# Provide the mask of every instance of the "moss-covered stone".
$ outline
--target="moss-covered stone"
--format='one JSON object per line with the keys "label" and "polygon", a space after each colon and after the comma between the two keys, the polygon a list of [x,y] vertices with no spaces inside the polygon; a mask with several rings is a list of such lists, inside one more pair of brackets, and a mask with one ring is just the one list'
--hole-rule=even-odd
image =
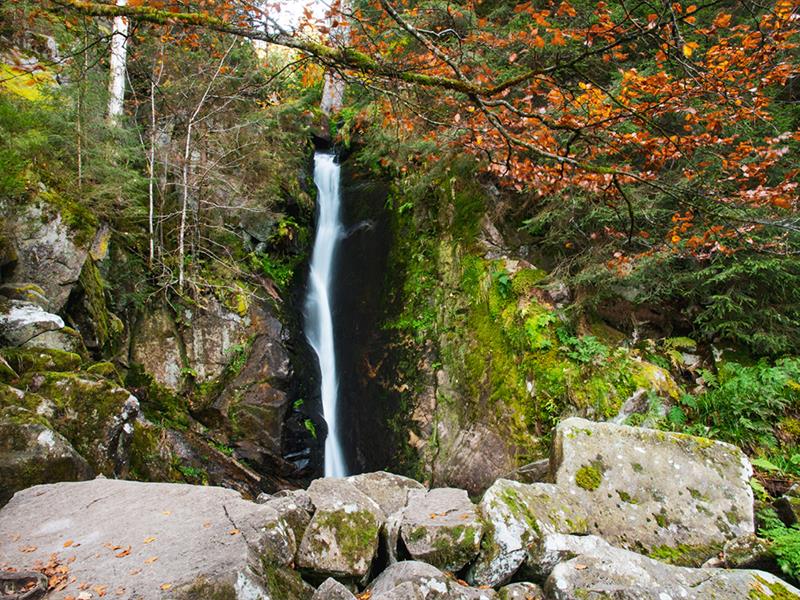
{"label": "moss-covered stone", "polygon": [[9,383],[14,380],[17,379],[18,375],[3,356],[0,353],[0,382]]}
{"label": "moss-covered stone", "polygon": [[139,409],[138,401],[129,392],[106,381],[85,379],[74,373],[29,373],[21,381],[21,385],[48,400],[46,409],[48,418],[58,432],[62,434],[89,463],[95,470],[110,476],[117,474],[120,468],[126,468],[129,441]]}
{"label": "moss-covered stone", "polygon": [[122,379],[114,364],[107,361],[102,361],[90,365],[84,370],[89,374],[99,376],[119,384],[119,386],[123,384]]}
{"label": "moss-covered stone", "polygon": [[50,371],[66,372],[78,370],[82,362],[81,357],[75,353],[49,348],[5,348],[0,350],[0,354],[19,375],[30,373]]}
{"label": "moss-covered stone", "polygon": [[70,316],[79,326],[88,348],[97,351],[101,351],[107,354],[114,352],[122,334],[124,326],[120,319],[109,310],[106,300],[106,291],[107,285],[94,261],[88,258],[84,264],[79,277],[79,289],[72,293],[70,308]]}
{"label": "moss-covered stone", "polygon": [[63,481],[74,481],[92,478],[95,474],[87,463],[62,436],[52,430],[44,418],[31,411],[21,408],[7,407],[0,409],[0,506],[6,503],[15,492],[35,485]]}

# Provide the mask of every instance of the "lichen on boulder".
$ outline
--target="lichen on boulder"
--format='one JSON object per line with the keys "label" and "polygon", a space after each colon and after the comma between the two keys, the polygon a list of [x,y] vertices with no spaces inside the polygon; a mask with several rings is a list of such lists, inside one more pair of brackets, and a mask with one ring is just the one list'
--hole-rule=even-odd
{"label": "lichen on boulder", "polygon": [[316,509],[313,517],[305,532],[298,551],[297,564],[301,569],[320,575],[362,580],[369,575],[378,547],[380,530],[385,518],[379,506],[350,482],[343,479],[328,478],[313,481],[307,490]]}
{"label": "lichen on boulder", "polygon": [[452,488],[439,488],[431,490],[426,494],[413,494],[403,512],[400,532],[403,543],[413,559],[426,562],[443,570],[454,572],[459,571],[477,555],[484,528],[475,507],[467,495],[466,491]]}

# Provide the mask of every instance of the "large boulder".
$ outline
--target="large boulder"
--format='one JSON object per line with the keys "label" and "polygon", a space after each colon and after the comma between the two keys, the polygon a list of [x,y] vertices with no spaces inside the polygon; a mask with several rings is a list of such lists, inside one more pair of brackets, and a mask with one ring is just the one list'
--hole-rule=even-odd
{"label": "large boulder", "polygon": [[483,531],[483,525],[479,517],[474,504],[470,501],[466,491],[453,488],[440,488],[431,490],[426,494],[414,494],[403,512],[400,532],[402,541],[412,558],[425,562],[447,571],[459,571],[477,555]]}
{"label": "large boulder", "polygon": [[752,495],[749,480],[752,470],[744,454],[734,446],[702,438],[572,418],[561,422],[556,430],[550,477],[556,484],[538,483],[529,485],[499,479],[485,494],[478,508],[491,526],[480,554],[469,573],[470,581],[477,584],[498,585],[508,580],[526,560],[528,547],[543,535],[550,533],[597,534],[619,546],[632,549],[677,564],[698,566],[721,550],[726,541],[751,533],[754,529]]}
{"label": "large boulder", "polygon": [[379,533],[385,519],[383,512],[377,504],[346,479],[328,478],[313,481],[307,490],[316,509],[310,523],[306,529],[298,550],[297,563],[299,568],[321,575],[363,581],[369,575],[379,544]]}
{"label": "large boulder", "polygon": [[39,484],[63,481],[76,481],[94,478],[94,472],[84,458],[80,456],[63,436],[49,428],[43,420],[34,413],[20,408],[0,408],[0,506],[5,505],[17,491]]}
{"label": "large boulder", "polygon": [[[53,428],[66,438],[97,472],[107,475],[125,475],[129,466],[131,442],[140,412],[138,400],[127,391],[105,380],[90,379],[74,373],[45,372],[28,374],[22,378],[19,387],[26,390],[23,397],[14,404],[37,413],[51,423]],[[13,397],[5,395],[3,402],[13,403]]]}
{"label": "large boulder", "polygon": [[[252,306],[249,313],[249,324],[251,335],[255,336],[250,347],[241,349],[238,360],[241,366],[214,401],[209,410],[215,418],[228,420],[236,423],[236,437],[254,446],[255,452],[262,451],[280,456],[282,445],[285,419],[289,406],[289,394],[285,391],[290,387],[291,370],[290,357],[285,345],[285,334],[281,322],[257,306]],[[258,454],[246,457],[253,463],[260,463]],[[254,453],[243,444],[239,452]],[[233,357],[229,355],[225,357],[230,361]]]}
{"label": "large boulder", "polygon": [[139,365],[160,384],[172,390],[178,390],[181,385],[183,375],[182,342],[174,318],[167,308],[162,308],[146,314],[141,318],[134,329],[131,348],[131,362]]}
{"label": "large boulder", "polygon": [[496,586],[507,582],[527,560],[527,549],[543,535],[559,532],[585,533],[589,530],[585,511],[567,491],[551,484],[525,484],[515,481],[499,479],[485,493],[478,506],[479,511],[488,525],[487,534],[477,560],[471,565],[467,580],[475,584]]}
{"label": "large boulder", "polygon": [[0,555],[9,566],[19,570],[32,569],[38,564],[54,562],[62,575],[62,594],[79,597],[84,588],[93,596],[135,597],[142,600],[170,598],[186,600],[202,598],[259,599],[310,598],[314,590],[289,568],[295,546],[293,534],[272,508],[244,501],[236,492],[220,488],[96,479],[92,481],[39,486],[17,493],[8,505],[0,511]]}
{"label": "large boulder", "polygon": [[721,549],[724,542],[754,532],[753,495],[750,483],[752,468],[742,451],[729,444],[702,438],[641,428],[594,422],[573,418],[561,422],[557,428],[553,448],[556,484],[577,498],[586,508],[590,531],[617,545],[634,549],[679,563],[698,566]]}
{"label": "large boulder", "polygon": [[495,591],[489,588],[481,589],[465,586],[458,582],[430,564],[417,561],[403,561],[391,565],[378,576],[370,585],[368,589],[370,600],[494,600],[497,596]]}
{"label": "large boulder", "polygon": [[18,300],[10,300],[0,299],[0,343],[12,346],[20,346],[45,333],[62,329],[65,325],[63,320],[60,316],[50,313],[37,304]]}
{"label": "large boulder", "polygon": [[9,227],[16,251],[16,261],[6,281],[13,283],[32,283],[39,286],[50,303],[50,309],[57,312],[64,307],[73,287],[77,282],[88,253],[88,248],[94,236],[94,227],[88,223],[83,223],[81,228],[76,229],[67,224],[60,213],[43,204],[27,203],[4,213],[14,215],[9,221]]}
{"label": "large boulder", "polygon": [[410,491],[424,491],[425,487],[420,483],[410,478],[382,471],[374,472],[361,474],[349,477],[348,481],[378,504],[384,515],[388,517],[406,507]]}
{"label": "large boulder", "polygon": [[614,598],[618,600],[666,600],[666,598],[691,600],[705,600],[711,598],[722,600],[756,599],[760,600],[800,598],[800,590],[763,571],[688,568],[669,565],[630,551],[616,548],[597,537],[580,538],[562,535],[545,538],[539,548],[533,552],[541,557],[540,565],[553,565],[545,586],[547,597],[553,600],[581,600],[587,598]]}

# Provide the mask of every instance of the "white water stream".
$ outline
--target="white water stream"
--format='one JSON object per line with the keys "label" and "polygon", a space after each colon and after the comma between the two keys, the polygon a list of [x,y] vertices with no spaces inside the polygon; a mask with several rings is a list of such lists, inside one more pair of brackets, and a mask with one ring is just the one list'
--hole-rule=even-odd
{"label": "white water stream", "polygon": [[314,180],[318,190],[318,221],[310,268],[309,283],[307,289],[305,335],[318,356],[321,375],[321,396],[324,416],[328,426],[328,433],[325,444],[324,475],[336,477],[347,476],[347,470],[341,448],[337,423],[338,380],[336,366],[333,325],[330,297],[333,261],[344,231],[339,216],[341,200],[340,185],[340,168],[332,154],[317,152],[314,158]]}

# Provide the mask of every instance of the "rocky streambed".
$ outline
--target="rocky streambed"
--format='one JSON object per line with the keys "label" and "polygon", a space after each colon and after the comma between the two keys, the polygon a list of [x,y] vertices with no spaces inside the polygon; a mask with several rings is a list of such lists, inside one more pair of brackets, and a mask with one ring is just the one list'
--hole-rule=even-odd
{"label": "rocky streambed", "polygon": [[427,488],[413,480],[384,472],[314,480],[307,490],[284,491],[248,502],[233,490],[178,484],[145,483],[105,479],[40,485],[18,492],[0,512],[0,568],[6,589],[25,589],[15,597],[81,598],[324,599],[559,599],[614,598],[623,600],[800,598],[800,591],[768,572],[743,568],[755,563],[764,549],[755,536],[750,463],[736,447],[706,439],[574,418],[558,425],[547,481],[528,483],[499,478],[475,504],[463,489]]}

